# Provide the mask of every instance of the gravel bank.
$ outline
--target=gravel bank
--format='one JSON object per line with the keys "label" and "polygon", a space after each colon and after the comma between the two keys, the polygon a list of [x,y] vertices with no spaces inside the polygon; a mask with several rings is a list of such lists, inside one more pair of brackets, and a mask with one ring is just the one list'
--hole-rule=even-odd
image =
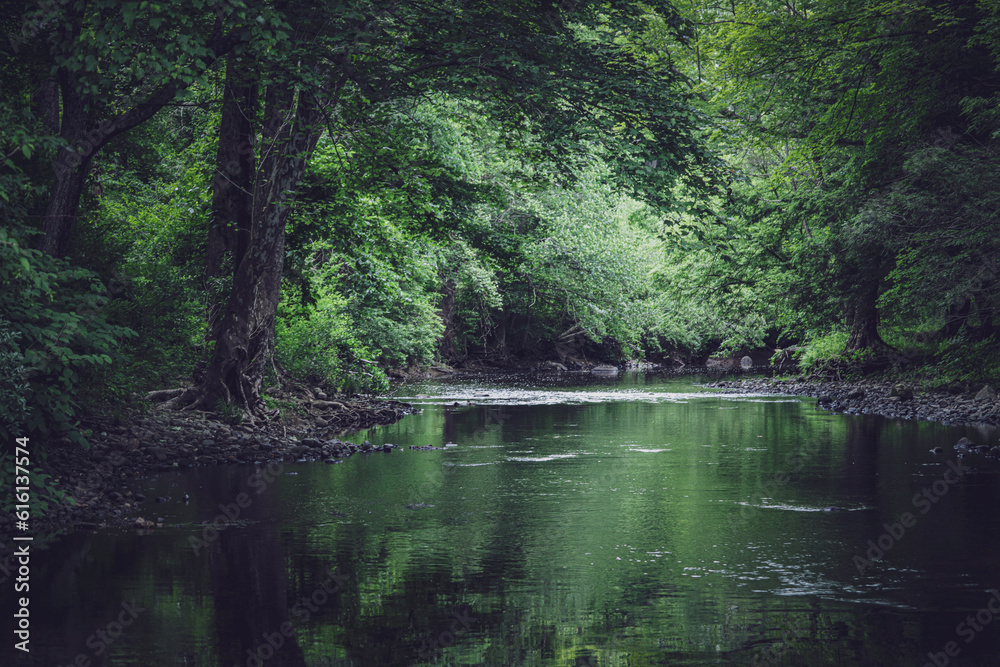
{"label": "gravel bank", "polygon": [[[62,439],[46,446],[46,461],[42,466],[74,502],[64,503],[42,516],[34,499],[29,533],[39,535],[74,529],[93,529],[106,526],[145,528],[155,527],[155,504],[165,499],[148,498],[128,490],[133,481],[161,472],[198,466],[279,461],[322,461],[338,463],[356,453],[391,452],[393,444],[377,449],[367,442],[359,444],[340,440],[336,434],[396,421],[413,410],[408,404],[391,401],[374,401],[367,403],[340,404],[347,418],[333,427],[328,415],[313,414],[254,426],[226,423],[209,414],[196,411],[186,412],[157,409],[126,424],[92,422],[86,425],[93,430],[88,450]],[[7,544],[14,525],[12,517],[0,515],[0,543]]]}
{"label": "gravel bank", "polygon": [[818,397],[820,406],[829,410],[849,414],[873,414],[893,418],[926,420],[955,425],[973,424],[1000,425],[1000,402],[991,387],[975,387],[975,392],[956,387],[945,389],[920,389],[897,383],[874,381],[847,382],[833,381],[808,382],[787,380],[748,379],[744,380],[724,380],[706,385],[725,393],[766,393]]}

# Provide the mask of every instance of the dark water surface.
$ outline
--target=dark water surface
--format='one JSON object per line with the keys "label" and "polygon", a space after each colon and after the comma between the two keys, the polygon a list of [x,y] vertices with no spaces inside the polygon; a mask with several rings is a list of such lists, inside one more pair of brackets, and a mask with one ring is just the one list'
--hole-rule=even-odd
{"label": "dark water surface", "polygon": [[[951,446],[962,436],[995,445],[995,431],[826,413],[806,398],[720,396],[706,393],[692,381],[637,374],[605,379],[570,374],[570,380],[430,382],[397,392],[425,412],[349,438],[399,444],[404,450],[356,457],[335,466],[321,463],[201,468],[148,480],[137,487],[149,497],[190,493],[192,502],[144,506],[147,518],[163,517],[169,527],[143,534],[111,531],[71,534],[32,559],[32,654],[23,656],[3,642],[1,665],[498,665],[581,666],[700,665],[1000,665],[1000,466],[976,455],[959,460]],[[218,533],[202,524],[224,513],[235,519]],[[409,445],[458,445],[434,451],[409,451]]]}

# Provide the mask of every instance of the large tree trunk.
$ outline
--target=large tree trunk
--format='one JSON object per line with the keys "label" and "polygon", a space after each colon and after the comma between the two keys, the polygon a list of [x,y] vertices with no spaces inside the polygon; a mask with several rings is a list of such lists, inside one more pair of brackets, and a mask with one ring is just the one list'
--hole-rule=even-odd
{"label": "large tree trunk", "polygon": [[215,345],[204,381],[195,391],[195,406],[214,411],[223,402],[241,408],[251,417],[263,414],[262,388],[263,378],[273,355],[276,313],[279,300],[285,247],[285,229],[290,209],[290,196],[303,176],[308,155],[312,152],[320,135],[322,114],[313,96],[304,92],[300,97],[290,85],[271,85],[266,93],[261,151],[262,159],[256,176],[253,201],[253,217],[249,245],[236,269],[226,309],[214,333]]}
{"label": "large tree trunk", "polygon": [[253,215],[253,187],[256,164],[254,146],[255,133],[254,122],[258,109],[258,86],[256,77],[249,65],[249,57],[229,54],[221,113],[216,171],[213,183],[212,216],[208,233],[206,264],[206,291],[208,298],[208,319],[210,335],[214,335],[223,313],[222,302],[231,285],[226,278],[231,279],[243,258],[249,244]]}
{"label": "large tree trunk", "polygon": [[106,143],[105,130],[101,128],[87,128],[91,123],[84,105],[77,93],[75,79],[65,71],[59,71],[59,88],[62,99],[62,117],[58,122],[60,135],[67,145],[59,149],[53,166],[54,180],[43,224],[43,233],[38,242],[38,249],[52,256],[62,256],[65,252],[77,217],[80,198],[91,160],[98,150]]}
{"label": "large tree trunk", "polygon": [[258,85],[248,57],[230,54],[227,58],[227,66],[221,113],[216,170],[213,182],[212,217],[208,234],[206,265],[206,278],[211,283],[224,276],[231,276],[243,257],[249,241],[253,212],[253,182],[255,169],[254,124],[258,109]]}
{"label": "large tree trunk", "polygon": [[881,337],[878,331],[880,320],[878,305],[878,285],[876,283],[865,287],[855,295],[848,307],[847,323],[850,328],[849,338],[846,347],[846,351],[873,350],[880,353],[892,349]]}

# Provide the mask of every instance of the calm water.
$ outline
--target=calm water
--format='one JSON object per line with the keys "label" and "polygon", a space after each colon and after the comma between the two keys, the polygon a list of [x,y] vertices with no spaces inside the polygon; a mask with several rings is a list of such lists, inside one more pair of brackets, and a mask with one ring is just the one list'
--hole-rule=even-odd
{"label": "calm water", "polygon": [[[976,456],[959,460],[950,446],[963,436],[995,445],[997,433],[922,423],[831,415],[804,398],[714,396],[688,380],[629,374],[619,380],[577,375],[571,381],[439,382],[408,386],[397,393],[425,412],[350,438],[399,444],[404,450],[329,464],[203,468],[148,480],[136,488],[150,496],[191,494],[191,504],[146,505],[147,518],[164,517],[168,526],[145,535],[111,531],[68,535],[32,558],[32,652],[28,661],[3,642],[0,665],[85,665],[503,665],[576,666],[701,665],[996,665],[1000,659],[1000,595],[1000,467]],[[201,524],[225,512],[236,520],[217,533]],[[458,445],[434,451],[409,451],[409,445]],[[928,452],[936,444],[947,447],[944,456]]]}

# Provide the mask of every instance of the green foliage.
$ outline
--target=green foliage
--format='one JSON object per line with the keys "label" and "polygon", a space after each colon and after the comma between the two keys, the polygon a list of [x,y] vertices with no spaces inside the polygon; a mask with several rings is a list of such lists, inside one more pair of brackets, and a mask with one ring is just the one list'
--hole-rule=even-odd
{"label": "green foliage", "polygon": [[935,380],[941,383],[956,381],[977,381],[1000,378],[1000,343],[994,335],[980,340],[970,340],[968,336],[961,334],[942,341],[937,348],[934,361],[930,365],[934,372]]}
{"label": "green foliage", "polygon": [[20,364],[22,357],[17,342],[21,335],[10,330],[11,323],[0,317],[0,438],[7,440],[21,434],[21,428],[29,414],[26,399],[29,387],[25,381],[26,369]]}
{"label": "green foliage", "polygon": [[[86,447],[85,432],[78,428],[77,414],[81,390],[87,380],[87,373],[93,369],[111,365],[115,351],[121,339],[136,335],[131,329],[108,323],[106,311],[108,300],[104,286],[94,273],[23,247],[7,230],[0,228],[0,282],[10,287],[0,293],[0,314],[10,322],[11,330],[19,334],[20,358],[16,361],[25,368],[27,416],[24,425],[25,432],[42,441],[51,435],[65,435]],[[9,437],[9,433],[0,433],[0,437]]]}
{"label": "green foliage", "polygon": [[844,354],[849,334],[843,331],[835,331],[823,336],[818,336],[808,341],[796,354],[799,364],[803,370],[812,370],[831,361],[841,358]]}
{"label": "green foliage", "polygon": [[[56,481],[47,473],[37,466],[33,466],[26,471],[31,491],[31,511],[39,516],[44,516],[57,506],[64,504],[76,504],[75,500],[59,487]],[[0,500],[0,512],[9,515],[13,514],[17,503],[14,492],[16,478],[20,472],[16,467],[16,456],[12,454],[1,454],[0,459],[0,487],[7,491]]]}
{"label": "green foliage", "polygon": [[323,295],[314,308],[294,310],[287,300],[283,302],[276,328],[278,360],[286,370],[296,378],[312,385],[326,386],[328,390],[349,393],[382,393],[388,389],[388,381],[383,371],[371,361],[372,352],[356,338],[351,320],[346,311],[347,301],[333,293]]}

